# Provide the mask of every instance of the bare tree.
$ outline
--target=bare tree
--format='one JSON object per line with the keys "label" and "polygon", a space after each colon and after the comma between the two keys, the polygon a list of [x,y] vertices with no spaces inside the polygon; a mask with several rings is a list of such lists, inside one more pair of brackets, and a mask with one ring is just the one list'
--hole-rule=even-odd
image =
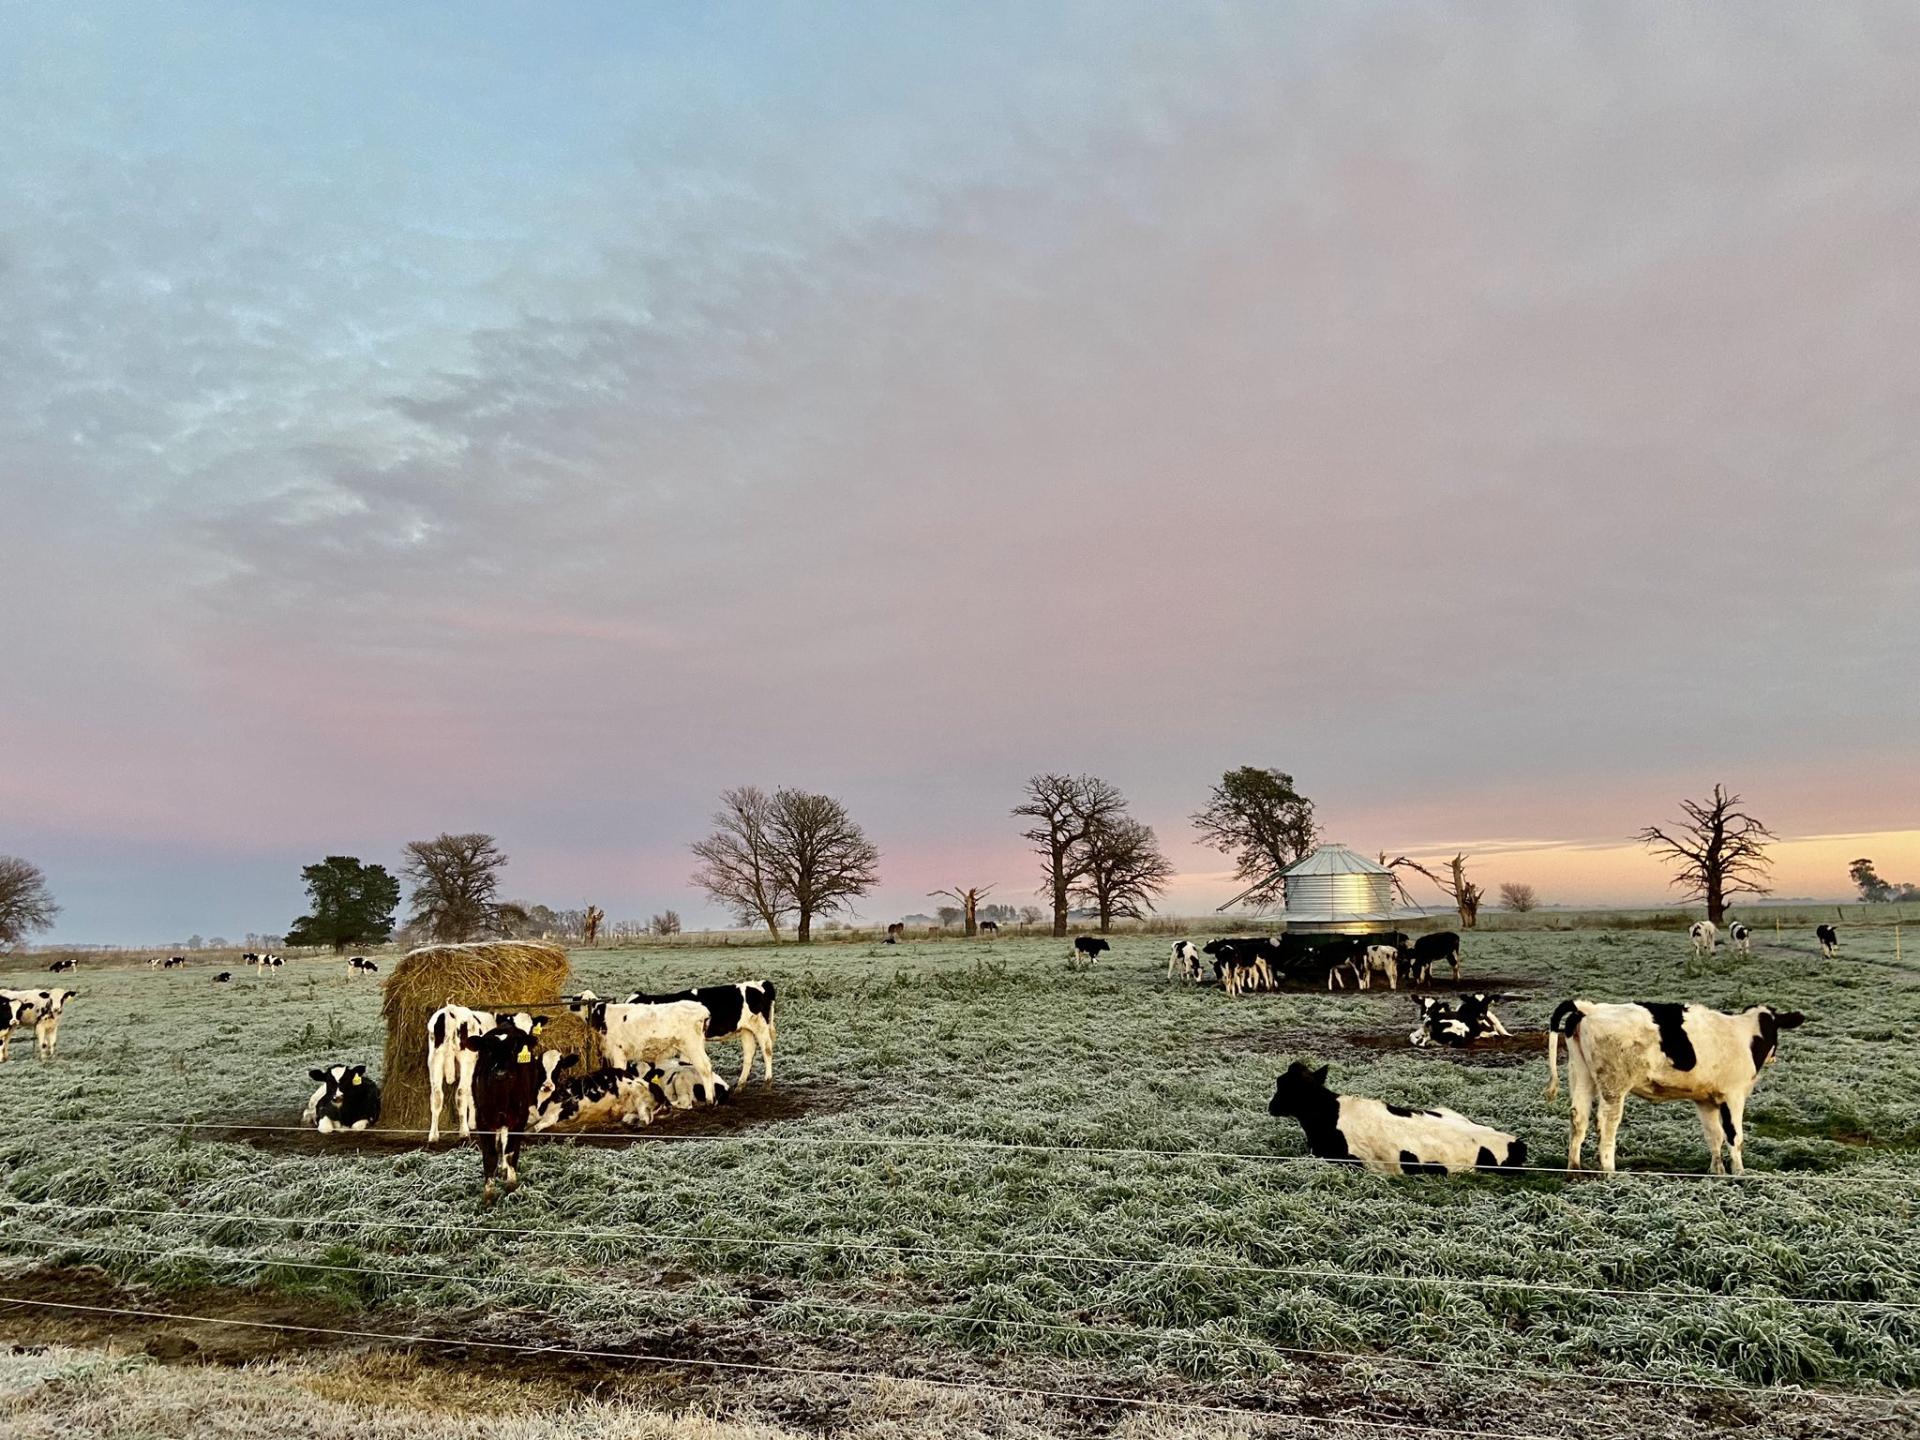
{"label": "bare tree", "polygon": [[1705,900],[1708,920],[1719,924],[1733,895],[1744,893],[1764,896],[1772,891],[1765,883],[1771,863],[1765,848],[1776,837],[1761,821],[1740,809],[1741,796],[1728,794],[1723,784],[1715,784],[1711,801],[1680,801],[1686,820],[1671,831],[1655,826],[1645,827],[1635,838],[1660,858],[1678,865],[1671,883],[1692,898]]}
{"label": "bare tree", "polygon": [[1021,906],[1018,913],[1019,923],[1024,926],[1031,926],[1041,923],[1045,918],[1045,913],[1040,907],[1032,905]]}
{"label": "bare tree", "polygon": [[1169,859],[1160,851],[1152,828],[1137,820],[1121,814],[1092,828],[1085,843],[1085,873],[1072,889],[1075,897],[1096,906],[1101,934],[1109,931],[1114,917],[1143,919],[1176,873]]}
{"label": "bare tree", "polygon": [[590,946],[596,942],[606,918],[604,910],[589,902],[579,916],[580,931],[584,944]]}
{"label": "bare tree", "polygon": [[1042,774],[1033,776],[1028,783],[1026,800],[1012,810],[1014,816],[1034,819],[1034,826],[1023,833],[1043,860],[1043,883],[1039,890],[1051,898],[1054,936],[1065,937],[1072,889],[1086,874],[1086,840],[1091,830],[1123,814],[1126,802],[1118,790],[1103,780],[1085,775]]}
{"label": "bare tree", "polygon": [[941,927],[950,928],[963,920],[963,912],[958,906],[940,906],[936,912],[936,917]]}
{"label": "bare tree", "polygon": [[505,933],[505,925],[526,916],[496,902],[499,874],[509,860],[492,836],[481,833],[458,834],[443,834],[433,840],[411,842],[405,846],[402,873],[411,886],[409,927],[436,942],[458,942]]}
{"label": "bare tree", "polygon": [[[1467,878],[1466,866],[1470,856],[1460,851],[1446,863],[1448,873],[1443,877],[1416,860],[1403,856],[1387,861],[1382,856],[1382,861],[1390,870],[1411,869],[1431,880],[1456,908],[1462,928],[1472,929],[1476,926],[1478,909],[1484,897],[1482,887]],[[1396,877],[1396,884],[1404,898],[1407,892]]]}
{"label": "bare tree", "polygon": [[782,788],[773,797],[767,827],[779,880],[795,911],[798,942],[810,943],[812,920],[848,911],[851,900],[868,892],[878,881],[879,852],[840,801],[829,796]]}
{"label": "bare tree", "polygon": [[956,886],[948,889],[928,892],[928,898],[951,898],[957,902],[960,914],[964,919],[964,932],[967,937],[977,936],[980,902],[992,890],[993,886],[965,888]]}
{"label": "bare tree", "polygon": [[1525,913],[1533,911],[1537,905],[1536,891],[1532,885],[1518,882],[1505,882],[1498,887],[1502,903],[1508,910],[1518,913]]}
{"label": "bare tree", "polygon": [[777,944],[780,938],[780,921],[794,906],[794,896],[785,883],[772,830],[775,800],[755,786],[741,786],[722,792],[720,809],[713,816],[714,832],[690,848],[702,863],[691,878],[714,902],[728,907],[742,926],[764,924]]}
{"label": "bare tree", "polygon": [[1245,766],[1224,774],[1220,783],[1212,788],[1206,808],[1190,818],[1203,841],[1219,851],[1236,857],[1236,878],[1251,885],[1235,900],[1249,902],[1257,908],[1275,903],[1281,898],[1281,873],[1312,850],[1318,833],[1311,801],[1297,793],[1291,776],[1275,769]]}
{"label": "bare tree", "polygon": [[669,909],[651,917],[649,928],[652,934],[659,937],[667,937],[680,934],[682,930],[681,918],[675,910]]}
{"label": "bare tree", "polygon": [[32,863],[19,857],[0,856],[0,951],[10,950],[21,943],[31,934],[49,929],[62,908],[55,902],[42,870]]}

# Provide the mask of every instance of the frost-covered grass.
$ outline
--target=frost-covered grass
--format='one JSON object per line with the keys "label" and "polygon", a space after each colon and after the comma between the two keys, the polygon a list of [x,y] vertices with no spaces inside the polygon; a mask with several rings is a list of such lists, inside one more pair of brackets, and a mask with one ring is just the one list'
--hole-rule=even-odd
{"label": "frost-covered grass", "polygon": [[[763,1360],[1072,1378],[1140,1391],[1184,1383],[1223,1392],[1285,1381],[1299,1369],[1286,1347],[1382,1354],[1380,1366],[1340,1372],[1366,1395],[1513,1385],[1532,1372],[1877,1389],[1920,1381],[1920,1253],[1912,1242],[1920,1191],[1920,960],[1893,968],[1890,936],[1855,928],[1831,963],[1801,934],[1688,974],[1685,936],[1647,931],[1469,934],[1466,975],[1541,982],[1501,1009],[1510,1029],[1538,1031],[1558,998],[1700,1000],[1731,1009],[1762,1000],[1808,1013],[1749,1106],[1748,1179],[1379,1178],[1296,1160],[1304,1148],[1298,1127],[1264,1112],[1274,1075],[1296,1056],[1330,1062],[1339,1087],[1404,1103],[1443,1103],[1523,1136],[1538,1164],[1563,1162],[1566,1118],[1543,1099],[1544,1054],[1462,1058],[1405,1047],[1411,1005],[1390,993],[1230,997],[1164,982],[1166,937],[1122,937],[1097,971],[1070,971],[1052,939],[576,954],[578,978],[602,992],[766,973],[780,984],[779,1117],[722,1131],[708,1143],[530,1145],[523,1191],[483,1213],[472,1151],[286,1150],[154,1119],[297,1117],[310,1065],[380,1059],[379,989],[330,962],[293,961],[280,978],[211,986],[208,971],[83,963],[55,1065],[17,1058],[0,1069],[0,1196],[36,1209],[0,1213],[0,1244],[17,1262],[91,1263],[185,1307],[208,1286],[255,1286],[366,1310],[370,1327],[461,1331]],[[1633,1170],[1702,1172],[1705,1150],[1692,1106],[1629,1104],[1620,1162]],[[866,1145],[868,1137],[1070,1148]],[[1405,1356],[1486,1368],[1453,1375],[1407,1368]],[[1092,1147],[1210,1152],[1186,1157],[1088,1153]],[[0,984],[41,983],[38,972],[12,971]]]}

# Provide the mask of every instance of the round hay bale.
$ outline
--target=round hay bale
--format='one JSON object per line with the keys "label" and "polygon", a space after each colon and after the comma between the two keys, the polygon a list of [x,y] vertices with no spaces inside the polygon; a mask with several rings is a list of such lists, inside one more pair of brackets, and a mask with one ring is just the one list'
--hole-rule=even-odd
{"label": "round hay bale", "polygon": [[548,1022],[540,1037],[540,1046],[579,1053],[582,1070],[603,1064],[597,1036],[559,1002],[571,976],[567,953],[558,946],[537,942],[495,941],[420,947],[403,956],[384,982],[385,1060],[382,1078],[382,1128],[425,1131],[429,1119],[426,1069],[427,1021],[448,1002],[503,1013],[526,1009]]}

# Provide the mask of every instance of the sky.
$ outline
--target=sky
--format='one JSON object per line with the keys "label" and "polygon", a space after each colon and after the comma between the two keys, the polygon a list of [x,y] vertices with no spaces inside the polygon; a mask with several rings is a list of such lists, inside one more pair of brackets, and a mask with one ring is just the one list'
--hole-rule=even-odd
{"label": "sky", "polygon": [[928,908],[931,888],[984,883],[1022,904],[1039,880],[1008,812],[1035,771],[1090,771],[1121,787],[1182,869],[1167,905],[1192,914],[1232,894],[1227,859],[1195,845],[1187,818],[1231,766],[1287,769],[1336,838],[1370,852],[1474,851],[1486,881],[1523,880],[1570,904],[1659,900],[1666,876],[1626,838],[1725,780],[1778,832],[1782,895],[1843,895],[1848,850],[1920,882],[1920,266],[1920,11],[1902,5],[834,5],[0,4],[0,849],[40,863],[65,909],[52,939],[133,944],[281,929],[302,907],[299,866],[330,852],[395,863],[403,843],[447,830],[496,833],[516,897],[717,919],[689,884],[688,850],[726,785],[801,786],[840,796],[884,851],[868,921]]}

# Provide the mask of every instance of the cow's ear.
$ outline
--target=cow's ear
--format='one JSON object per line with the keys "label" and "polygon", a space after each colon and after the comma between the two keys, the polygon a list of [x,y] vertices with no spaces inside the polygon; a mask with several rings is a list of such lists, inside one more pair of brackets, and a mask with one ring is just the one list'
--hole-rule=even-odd
{"label": "cow's ear", "polygon": [[1323,1065],[1318,1070],[1313,1072],[1313,1077],[1318,1083],[1325,1084],[1329,1075],[1330,1065]]}
{"label": "cow's ear", "polygon": [[1775,1022],[1779,1029],[1788,1030],[1800,1027],[1806,1021],[1806,1016],[1799,1012],[1785,1012],[1775,1014]]}
{"label": "cow's ear", "polygon": [[565,1069],[577,1065],[580,1057],[575,1053],[570,1052],[561,1056],[555,1066],[556,1070]]}
{"label": "cow's ear", "polygon": [[325,1071],[316,1068],[309,1071],[310,1078],[319,1083],[326,1083],[328,1077]]}

